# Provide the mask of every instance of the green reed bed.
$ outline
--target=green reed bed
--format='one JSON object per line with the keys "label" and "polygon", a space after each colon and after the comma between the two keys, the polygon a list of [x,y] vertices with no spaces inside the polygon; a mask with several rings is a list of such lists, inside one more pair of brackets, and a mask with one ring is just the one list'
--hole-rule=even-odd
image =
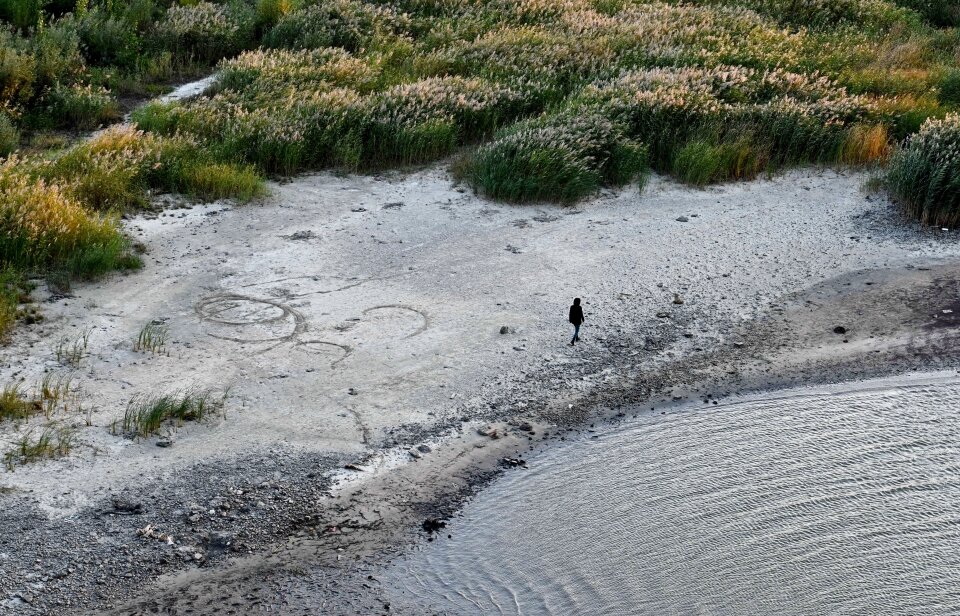
{"label": "green reed bed", "polygon": [[943,119],[927,121],[918,133],[909,138],[904,146],[892,158],[884,180],[888,189],[904,206],[909,214],[925,223],[955,228],[960,222],[960,114],[951,114]]}
{"label": "green reed bed", "polygon": [[[754,0],[685,3],[620,0],[519,1],[407,0],[388,3],[341,0],[302,2],[279,14],[274,27],[264,30],[264,47],[221,63],[219,81],[205,97],[183,103],[147,106],[134,116],[142,129],[168,136],[189,135],[222,158],[280,174],[325,167],[364,169],[437,160],[479,142],[487,142],[460,159],[456,170],[480,192],[502,199],[572,201],[639,176],[649,167],[695,185],[739,179],[799,164],[882,164],[894,143],[949,107],[951,82],[947,79],[958,41],[945,30],[937,30],[918,8],[881,0],[804,1]],[[897,73],[896,80],[880,81],[874,76]],[[938,98],[935,85],[943,79],[945,94]]]}

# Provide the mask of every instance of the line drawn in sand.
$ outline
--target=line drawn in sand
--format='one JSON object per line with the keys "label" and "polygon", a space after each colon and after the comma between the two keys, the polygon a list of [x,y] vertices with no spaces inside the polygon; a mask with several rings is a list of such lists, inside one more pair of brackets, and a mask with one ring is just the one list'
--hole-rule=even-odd
{"label": "line drawn in sand", "polygon": [[[308,329],[307,322],[303,314],[282,302],[270,299],[258,298],[232,293],[219,293],[201,299],[194,307],[201,321],[213,325],[215,331],[208,333],[211,337],[246,344],[275,343],[263,352],[290,341],[293,341]],[[237,328],[244,328],[245,336],[235,334]]]}
{"label": "line drawn in sand", "polygon": [[[330,366],[334,367],[351,355],[355,348],[346,342],[321,339],[303,339],[303,335],[309,330],[307,319],[303,313],[275,299],[254,297],[235,293],[217,293],[200,299],[194,307],[201,322],[213,330],[207,332],[211,337],[243,344],[268,344],[266,348],[255,351],[258,356],[288,343],[294,349],[314,355],[330,355]],[[414,329],[398,339],[405,340],[419,335],[428,329],[430,322],[428,316],[420,310],[398,304],[384,304],[363,309],[358,317],[325,330],[339,338],[352,338],[360,345],[378,343],[396,336],[400,325],[412,318],[419,322]],[[353,418],[364,446],[370,443],[370,432],[360,412],[353,408],[344,408]]]}
{"label": "line drawn in sand", "polygon": [[302,339],[309,328],[307,320],[303,313],[276,299],[260,298],[234,293],[217,293],[201,299],[194,307],[199,319],[214,331],[207,332],[211,337],[243,344],[269,343],[267,347],[256,352],[261,355],[289,342],[297,350],[316,355],[335,355],[330,361],[331,367],[340,363],[353,353],[355,346],[342,338],[351,338],[361,346],[389,339],[395,335],[397,329],[388,327],[391,315],[395,321],[400,314],[400,321],[412,318],[420,321],[415,330],[399,338],[405,340],[420,335],[430,326],[429,318],[423,311],[398,304],[377,305],[363,310],[360,317],[328,328],[327,333],[332,333],[333,340],[324,338]]}
{"label": "line drawn in sand", "polygon": [[331,367],[337,365],[345,359],[352,353],[353,349],[348,345],[331,342],[323,340],[303,340],[295,342],[295,348],[313,354],[322,354],[331,349],[336,349],[342,353],[339,357],[330,363]]}

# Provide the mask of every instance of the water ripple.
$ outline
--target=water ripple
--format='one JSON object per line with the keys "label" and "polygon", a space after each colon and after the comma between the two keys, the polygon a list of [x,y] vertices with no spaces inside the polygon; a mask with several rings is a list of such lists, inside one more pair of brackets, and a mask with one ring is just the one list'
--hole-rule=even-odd
{"label": "water ripple", "polygon": [[808,393],[638,418],[630,428],[611,431],[595,439],[565,443],[535,458],[531,470],[510,473],[477,498],[449,528],[456,538],[432,543],[387,569],[386,578],[397,607],[451,614],[959,614],[960,605],[960,383],[940,383],[845,392]]}

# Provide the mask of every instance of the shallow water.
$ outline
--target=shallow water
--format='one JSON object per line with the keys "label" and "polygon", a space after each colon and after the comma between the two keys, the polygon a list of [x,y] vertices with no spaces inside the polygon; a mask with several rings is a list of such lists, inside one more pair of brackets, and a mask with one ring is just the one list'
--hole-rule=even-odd
{"label": "shallow water", "polygon": [[921,384],[883,383],[876,389],[837,393],[822,390],[638,417],[627,427],[553,448],[531,460],[531,469],[510,471],[465,508],[463,517],[452,521],[445,536],[389,567],[383,580],[396,606],[456,614],[880,614],[960,614],[960,383],[940,381]]}

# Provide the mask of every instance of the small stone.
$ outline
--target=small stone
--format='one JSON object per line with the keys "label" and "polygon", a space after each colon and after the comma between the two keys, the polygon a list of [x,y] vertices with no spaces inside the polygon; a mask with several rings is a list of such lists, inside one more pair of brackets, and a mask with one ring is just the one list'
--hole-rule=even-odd
{"label": "small stone", "polygon": [[673,304],[680,305],[684,304],[684,300],[681,296],[677,295],[675,295],[673,300]]}
{"label": "small stone", "polygon": [[833,330],[834,333],[840,335],[847,333],[847,329],[845,327],[837,325]]}
{"label": "small stone", "polygon": [[433,450],[426,444],[422,444],[417,447],[418,451],[422,453],[429,453]]}
{"label": "small stone", "polygon": [[676,221],[681,222],[687,222],[690,220],[685,216],[681,216],[677,218]]}
{"label": "small stone", "polygon": [[505,335],[511,333],[511,328],[505,325],[500,328],[499,332],[501,335]]}

